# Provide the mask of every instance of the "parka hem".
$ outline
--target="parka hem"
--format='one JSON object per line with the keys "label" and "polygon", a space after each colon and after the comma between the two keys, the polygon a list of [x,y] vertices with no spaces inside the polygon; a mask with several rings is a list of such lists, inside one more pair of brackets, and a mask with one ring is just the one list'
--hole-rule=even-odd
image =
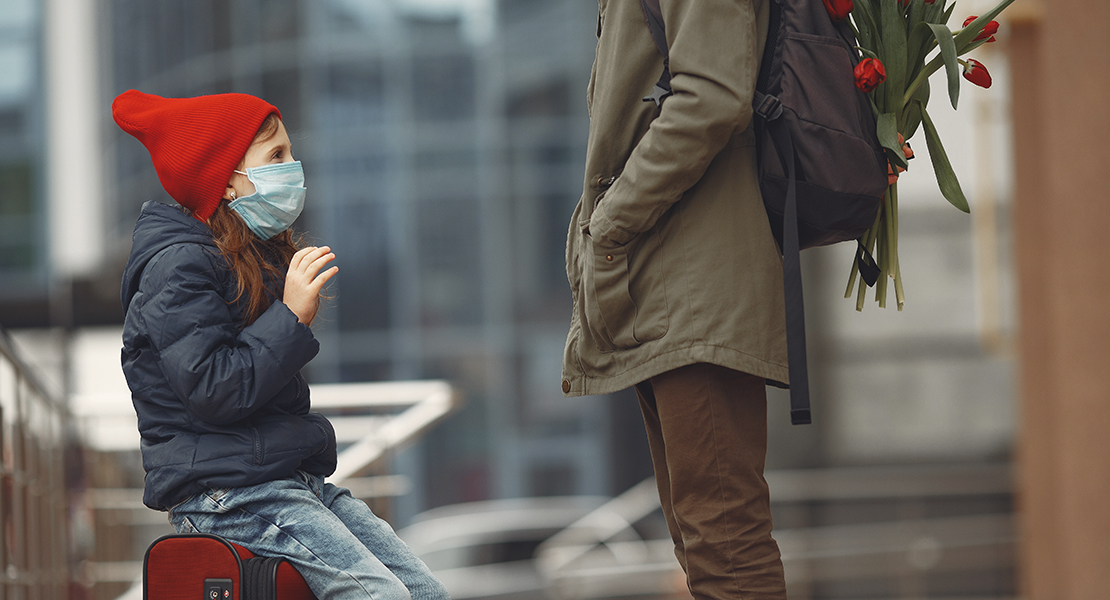
{"label": "parka hem", "polygon": [[630,369],[609,377],[593,377],[583,374],[571,377],[564,373],[564,380],[569,382],[569,390],[562,394],[567,397],[610,394],[626,389],[657,375],[695,363],[709,363],[764,378],[772,385],[786,387],[789,377],[787,365],[766,361],[728,347],[701,344],[679,348],[662,353]]}

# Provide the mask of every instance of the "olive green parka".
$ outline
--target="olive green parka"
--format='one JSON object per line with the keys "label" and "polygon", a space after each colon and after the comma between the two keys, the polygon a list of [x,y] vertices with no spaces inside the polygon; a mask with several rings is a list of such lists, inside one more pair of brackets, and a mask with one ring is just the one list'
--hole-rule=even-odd
{"label": "olive green parka", "polygon": [[637,0],[600,0],[596,57],[587,91],[590,124],[584,191],[570,223],[566,252],[567,274],[575,302],[563,365],[563,393],[570,396],[610,393],[691,363],[707,362],[763,377],[774,383],[788,382],[781,258],[763,206],[757,180],[752,114],[752,98],[767,29],[770,0],[660,0],[667,36],[673,94],[660,106],[642,99],[650,95],[664,67]]}

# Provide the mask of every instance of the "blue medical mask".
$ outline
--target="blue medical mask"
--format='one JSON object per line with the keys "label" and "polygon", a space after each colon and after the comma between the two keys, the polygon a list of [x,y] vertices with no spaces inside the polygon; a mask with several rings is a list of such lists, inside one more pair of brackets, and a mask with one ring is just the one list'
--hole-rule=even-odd
{"label": "blue medical mask", "polygon": [[245,175],[255,185],[256,193],[229,202],[229,207],[238,213],[251,230],[262,240],[267,240],[288,229],[297,218],[303,209],[306,191],[302,166],[299,161],[295,161],[248,168],[245,173],[237,170],[235,172]]}

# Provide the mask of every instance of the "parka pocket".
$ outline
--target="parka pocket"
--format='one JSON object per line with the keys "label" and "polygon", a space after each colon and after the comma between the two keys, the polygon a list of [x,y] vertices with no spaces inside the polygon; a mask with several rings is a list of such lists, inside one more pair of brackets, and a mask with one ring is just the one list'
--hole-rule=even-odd
{"label": "parka pocket", "polygon": [[611,248],[596,247],[588,236],[585,245],[588,253],[584,256],[583,283],[587,329],[599,350],[605,352],[636,347],[643,343],[663,337],[667,332],[669,321],[666,296],[659,256],[659,242],[653,232],[644,234],[623,247]]}

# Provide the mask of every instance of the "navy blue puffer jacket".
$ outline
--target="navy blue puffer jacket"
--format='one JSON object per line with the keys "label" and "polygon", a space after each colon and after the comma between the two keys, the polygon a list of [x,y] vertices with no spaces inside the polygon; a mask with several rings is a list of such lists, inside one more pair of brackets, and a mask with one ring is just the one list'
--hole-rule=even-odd
{"label": "navy blue puffer jacket", "polygon": [[309,388],[299,371],[317,354],[320,344],[285,304],[277,300],[251,325],[242,327],[243,300],[236,302],[237,282],[214,243],[210,228],[175,207],[155,202],[145,203],[135,228],[133,245],[122,283],[122,301],[126,313],[121,361],[138,417],[145,477],[144,504],[162,511],[208,488],[247,486],[292,475],[298,468],[321,476],[333,473],[336,461],[335,435],[326,417],[310,412]]}

